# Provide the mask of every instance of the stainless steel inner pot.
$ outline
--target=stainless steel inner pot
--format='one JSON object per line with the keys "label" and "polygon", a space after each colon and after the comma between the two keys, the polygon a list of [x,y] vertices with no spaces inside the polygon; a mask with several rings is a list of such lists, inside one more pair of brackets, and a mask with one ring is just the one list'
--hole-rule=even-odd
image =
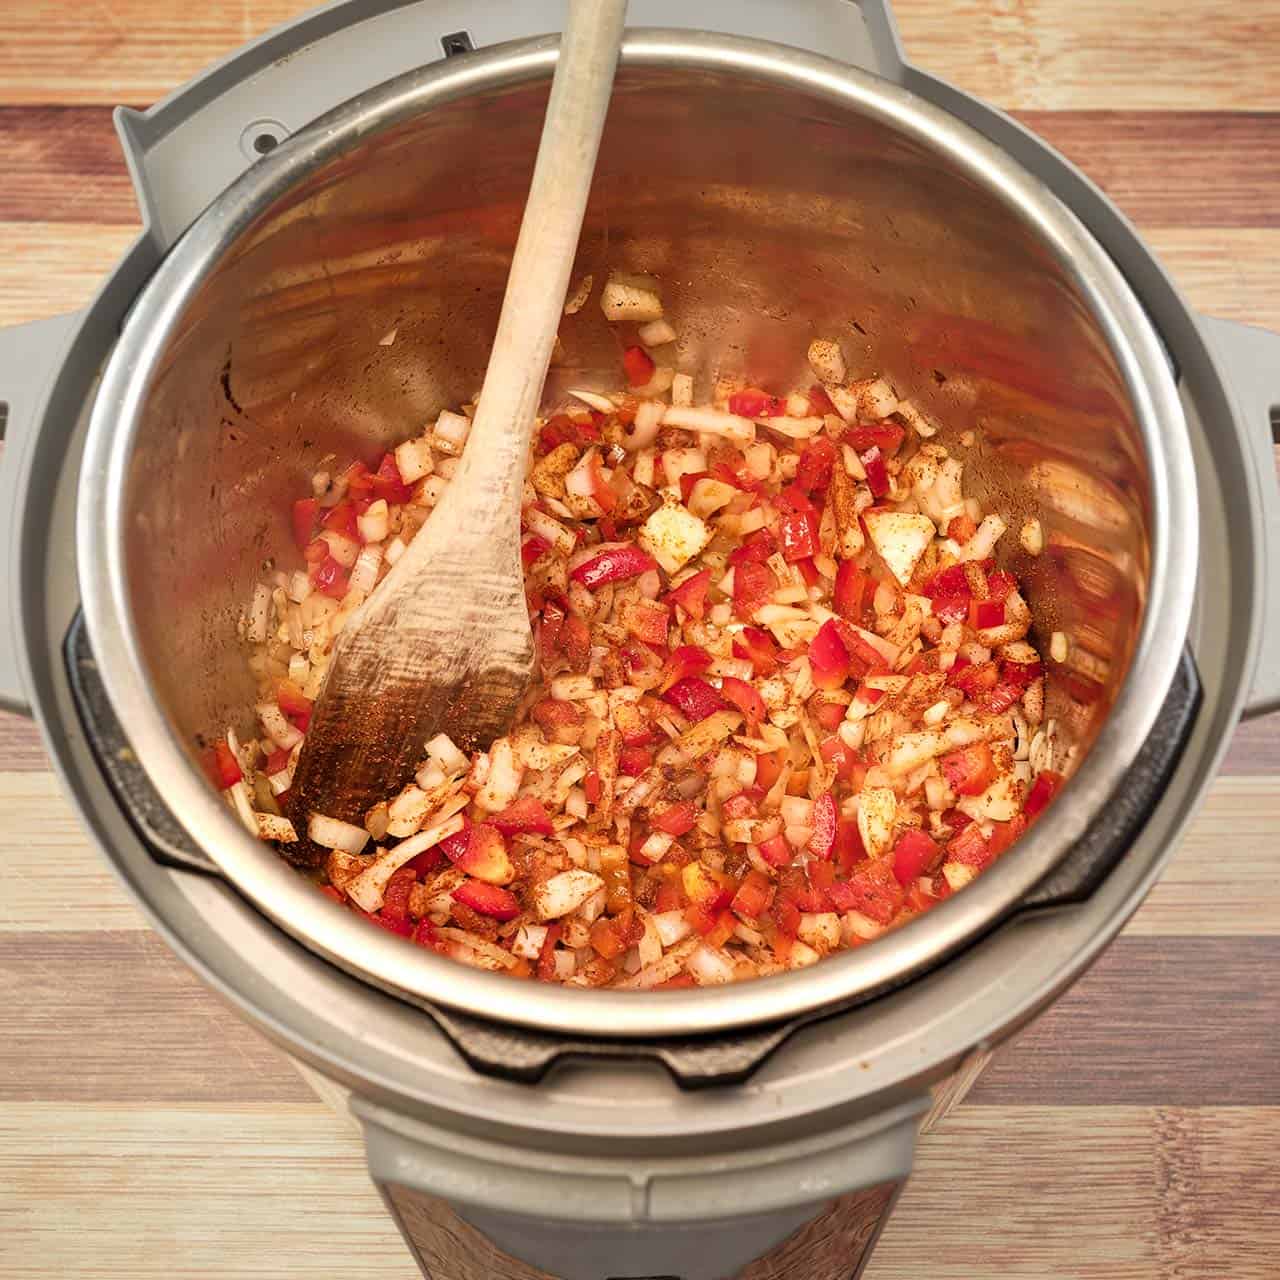
{"label": "stainless steel inner pot", "polygon": [[[325,458],[373,457],[479,387],[528,181],[555,51],[554,41],[530,40],[415,72],[361,95],[288,140],[213,202],[161,265],[134,307],[105,373],[85,448],[77,548],[86,620],[108,693],[137,757],[179,821],[229,880],[289,932],[346,968],[408,997],[551,1031],[636,1037],[724,1030],[834,1004],[905,978],[972,939],[1039,883],[1106,808],[1154,725],[1183,651],[1197,562],[1196,484],[1181,408],[1157,338],[1129,288],[1095,240],[1044,186],[981,136],[905,89],[815,55],[725,36],[643,30],[628,37],[577,270],[637,269],[659,274],[681,341],[681,364],[706,388],[719,372],[782,388],[804,381],[807,340],[839,334],[855,374],[881,371],[943,424],[946,443],[973,429],[969,476],[1012,521],[1001,555],[1027,580],[1039,640],[1065,630],[1073,657],[1050,670],[1050,709],[1078,750],[1070,786],[1028,837],[964,892],[890,937],[801,973],[710,991],[640,994],[565,990],[472,971],[379,932],[329,902],[242,829],[204,779],[195,756],[200,737],[246,721],[254,692],[237,639],[237,620],[265,564],[292,565],[288,509]],[[616,386],[620,343],[592,304],[562,327],[566,360],[551,382]],[[1048,549],[1033,562],[1016,549],[1017,520],[1030,514],[1042,520]]]}

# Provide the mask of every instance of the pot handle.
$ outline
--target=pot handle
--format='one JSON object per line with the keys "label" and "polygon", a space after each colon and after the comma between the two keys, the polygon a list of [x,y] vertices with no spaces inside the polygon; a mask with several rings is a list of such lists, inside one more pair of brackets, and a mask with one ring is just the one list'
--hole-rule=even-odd
{"label": "pot handle", "polygon": [[499,1280],[772,1280],[802,1275],[808,1280],[844,1280],[859,1275],[910,1171],[919,1123],[930,1102],[924,1093],[847,1126],[800,1138],[784,1135],[766,1158],[691,1152],[668,1168],[653,1167],[642,1157],[623,1175],[587,1154],[526,1151],[481,1137],[459,1143],[458,1136],[353,1096],[350,1107],[364,1129],[369,1170],[425,1275],[437,1280],[483,1275]]}
{"label": "pot handle", "polygon": [[21,675],[17,569],[19,550],[22,544],[20,514],[25,505],[19,502],[30,450],[30,434],[39,417],[38,410],[53,372],[60,364],[71,335],[81,319],[79,312],[0,329],[0,442],[0,539],[0,611],[0,708],[30,716],[30,707]]}
{"label": "pot handle", "polygon": [[1236,431],[1253,456],[1265,535],[1259,549],[1262,560],[1257,575],[1263,594],[1262,638],[1259,657],[1243,712],[1244,719],[1280,710],[1280,488],[1277,483],[1276,443],[1280,443],[1280,334],[1232,321],[1200,316],[1197,323],[1235,403]]}

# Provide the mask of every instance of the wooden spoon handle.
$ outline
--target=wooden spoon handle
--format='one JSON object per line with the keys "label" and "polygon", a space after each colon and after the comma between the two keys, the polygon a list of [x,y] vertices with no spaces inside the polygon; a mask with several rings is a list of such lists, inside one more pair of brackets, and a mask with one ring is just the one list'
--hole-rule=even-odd
{"label": "wooden spoon handle", "polygon": [[532,429],[557,334],[611,94],[627,6],[626,0],[571,0],[529,194],[507,284],[500,319],[467,448],[451,488],[468,495],[472,508],[486,508],[500,528],[503,519],[519,521],[519,496]]}

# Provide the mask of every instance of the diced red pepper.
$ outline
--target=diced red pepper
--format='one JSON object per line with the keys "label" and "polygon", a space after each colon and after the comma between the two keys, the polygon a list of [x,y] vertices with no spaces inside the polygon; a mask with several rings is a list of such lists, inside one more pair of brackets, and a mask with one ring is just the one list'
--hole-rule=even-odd
{"label": "diced red pepper", "polygon": [[1004,626],[1006,610],[1004,600],[972,600],[970,610],[971,624],[976,630]]}
{"label": "diced red pepper", "polygon": [[1003,601],[1017,589],[1017,581],[1012,574],[1002,570],[988,572],[987,579],[988,594],[991,599]]}
{"label": "diced red pepper", "polygon": [[817,416],[836,415],[838,411],[824,387],[819,384],[814,384],[808,391],[809,412],[811,416]]}
{"label": "diced red pepper", "polygon": [[779,753],[775,752],[757,754],[755,758],[757,767],[756,778],[756,785],[765,790],[771,788],[781,774],[782,765]]}
{"label": "diced red pepper", "polygon": [[893,849],[893,871],[900,884],[907,886],[919,877],[932,871],[941,855],[942,851],[936,842],[926,833],[918,829],[906,829],[899,837]]}
{"label": "diced red pepper", "polygon": [[810,558],[819,552],[819,522],[816,513],[811,511],[785,511],[780,519],[779,534],[783,559],[790,563]]}
{"label": "diced red pepper", "polygon": [[755,388],[750,388],[731,394],[728,403],[729,412],[743,417],[752,418],[779,417],[785,414],[785,401]]}
{"label": "diced red pepper", "polygon": [[970,614],[971,597],[956,595],[954,596],[940,596],[933,599],[932,613],[945,625],[966,622]]}
{"label": "diced red pepper", "polygon": [[563,925],[558,921],[548,927],[539,955],[536,971],[536,975],[540,980],[547,981],[554,979],[556,971],[555,962],[555,950],[563,931]]}
{"label": "diced red pepper", "polygon": [[758,811],[759,793],[749,789],[737,793],[724,801],[721,810],[723,818],[727,821],[734,821],[755,817]]}
{"label": "diced red pepper", "polygon": [[698,677],[687,677],[678,681],[662,695],[665,700],[677,707],[690,721],[697,722],[726,707],[726,703],[717,690],[707,682]]}
{"label": "diced red pepper", "polygon": [[408,917],[396,918],[379,913],[369,913],[358,911],[364,918],[374,925],[398,936],[407,937],[413,936],[414,928],[413,923]]}
{"label": "diced red pepper", "polygon": [[703,471],[699,472],[691,472],[682,474],[680,478],[680,487],[682,501],[687,504],[698,481],[709,477],[709,472]]}
{"label": "diced red pepper", "polygon": [[992,831],[987,841],[988,849],[993,859],[1003,853],[1019,838],[1026,828],[1027,820],[1024,814],[1018,814],[1008,822],[992,822]]}
{"label": "diced red pepper", "polygon": [[829,732],[835,732],[844,718],[847,706],[843,702],[827,699],[819,695],[810,700],[809,707],[810,712],[819,727]]}
{"label": "diced red pepper", "polygon": [[738,889],[731,903],[731,910],[741,917],[752,920],[756,920],[762,917],[773,901],[775,890],[769,879],[758,870],[752,869],[747,875]]}
{"label": "diced red pepper", "polygon": [[747,626],[732,641],[732,652],[735,657],[750,660],[756,676],[766,676],[775,672],[778,662],[779,648],[771,635],[763,629]]}
{"label": "diced red pepper", "polygon": [[707,594],[710,586],[711,570],[702,570],[684,581],[677,587],[668,592],[664,599],[671,607],[679,606],[692,620],[701,621],[705,615]]}
{"label": "diced red pepper", "polygon": [[523,542],[521,548],[522,567],[527,571],[535,563],[550,549],[550,542],[536,534],[528,536]]}
{"label": "diced red pepper", "polygon": [[837,446],[829,436],[821,435],[812,439],[802,453],[797,468],[795,483],[808,494],[825,493],[830,483],[834,464],[838,455]]}
{"label": "diced red pepper", "polygon": [[543,802],[534,796],[525,796],[519,798],[504,810],[487,820],[505,836],[528,833],[540,835],[550,835],[554,833],[554,826]]}
{"label": "diced red pepper", "polygon": [[688,645],[681,645],[671,652],[663,665],[662,679],[658,692],[663,693],[687,677],[700,675],[709,668],[713,660],[710,654],[700,646]]}
{"label": "diced red pepper", "polygon": [[591,647],[590,632],[585,620],[574,613],[565,617],[558,633],[558,646],[565,655],[572,671],[579,673],[586,672],[590,664]]}
{"label": "diced red pepper", "polygon": [[847,782],[852,780],[855,765],[859,763],[856,752],[847,745],[836,733],[820,742],[820,754],[822,759],[833,766],[838,779]]}
{"label": "diced red pepper", "polygon": [[588,803],[598,804],[603,794],[601,781],[597,771],[593,769],[588,771],[583,780],[583,787]]}
{"label": "diced red pepper", "polygon": [[629,384],[633,387],[643,387],[652,380],[656,366],[651,356],[641,346],[630,346],[623,352],[623,366]]}
{"label": "diced red pepper", "polygon": [[280,710],[304,733],[308,727],[313,708],[313,701],[304,695],[300,687],[290,679],[278,679],[275,686],[276,698]]}
{"label": "diced red pepper", "polygon": [[1043,666],[1039,660],[1022,663],[1006,659],[1000,663],[1000,683],[1012,685],[1023,691],[1043,674]]}
{"label": "diced red pepper", "polygon": [[314,533],[319,506],[318,499],[313,498],[294,501],[292,512],[292,523],[295,542],[300,550],[304,550],[311,541]]}
{"label": "diced red pepper", "polygon": [[723,677],[721,685],[721,694],[730,703],[744,714],[749,732],[755,733],[766,714],[766,705],[761,695],[750,683],[734,677]]}
{"label": "diced red pepper", "polygon": [[218,787],[224,790],[232,786],[243,778],[242,770],[234,754],[225,740],[219,740],[213,744],[206,754],[206,761],[211,778]]}
{"label": "diced red pepper", "polygon": [[889,478],[883,455],[878,446],[872,446],[860,455],[867,479],[868,487],[875,498],[886,497],[890,490]]}
{"label": "diced red pepper", "polygon": [[283,748],[277,748],[269,754],[265,763],[264,770],[268,776],[276,774],[287,767],[291,755],[290,751]]}
{"label": "diced red pepper", "polygon": [[953,517],[948,521],[946,535],[958,544],[963,545],[969,541],[977,530],[977,523],[966,514]]}
{"label": "diced red pepper", "polygon": [[862,616],[865,591],[871,580],[861,569],[853,559],[839,562],[835,581],[833,607],[835,612],[850,622],[858,623]]}
{"label": "diced red pepper", "polygon": [[381,913],[384,919],[397,922],[407,919],[409,895],[417,881],[417,874],[411,867],[403,866],[393,873],[385,888]]}
{"label": "diced red pepper", "polygon": [[334,506],[322,517],[321,524],[324,529],[355,540],[360,540],[356,509],[353,502],[348,498],[344,498]]}
{"label": "diced red pepper", "polygon": [[924,584],[922,590],[923,594],[935,600],[941,597],[963,597],[967,600],[973,594],[963,565],[956,564],[937,571]]}
{"label": "diced red pepper", "polygon": [[738,564],[734,570],[733,596],[735,611],[743,621],[751,621],[756,611],[770,601],[777,586],[777,579],[767,565],[747,562]]}
{"label": "diced red pepper", "polygon": [[824,792],[815,799],[812,811],[812,831],[807,848],[816,857],[824,859],[831,857],[836,843],[839,814],[835,800],[831,792]]}
{"label": "diced red pepper", "polygon": [[602,585],[635,577],[657,567],[653,559],[637,545],[626,545],[605,551],[577,566],[569,576],[591,591]]}
{"label": "diced red pepper", "polygon": [[860,454],[876,446],[884,455],[894,455],[900,447],[905,436],[905,429],[900,425],[888,420],[879,422],[858,424],[848,429],[842,436],[842,441],[850,445]]}
{"label": "diced red pepper", "polygon": [[627,626],[631,634],[648,644],[665,646],[669,621],[669,611],[666,605],[660,604],[655,601],[641,600],[633,602],[626,611]]}
{"label": "diced red pepper", "polygon": [[905,893],[894,872],[891,858],[886,857],[869,860],[858,868],[848,881],[853,901],[852,909],[881,924],[888,924],[900,910],[905,900]]}
{"label": "diced red pepper", "polygon": [[801,909],[792,898],[779,895],[775,900],[770,912],[778,932],[785,938],[794,939],[798,935],[800,923]]}
{"label": "diced red pepper", "polygon": [[618,771],[622,776],[631,777],[637,777],[653,764],[654,756],[653,750],[646,746],[630,745],[623,746],[619,754],[618,763]]}
{"label": "diced red pepper", "polygon": [[941,757],[938,763],[949,786],[957,795],[970,796],[980,795],[994,782],[997,771],[990,746],[984,741],[957,750]]}
{"label": "diced red pepper", "polygon": [[656,830],[678,838],[692,829],[697,823],[699,811],[697,807],[691,800],[679,801],[663,810],[650,816],[650,825]]}
{"label": "diced red pepper", "polygon": [[961,667],[958,660],[948,676],[948,682],[958,688],[970,698],[975,698],[995,687],[998,682],[998,671],[995,663],[991,662]]}
{"label": "diced red pepper", "polygon": [[983,699],[980,705],[980,709],[984,714],[993,715],[1002,714],[1011,708],[1021,697],[1024,690],[1019,686],[1011,684],[997,684]]}
{"label": "diced red pepper", "polygon": [[[847,875],[868,858],[859,832],[856,821],[842,818],[838,822],[836,842],[834,852],[834,860],[841,873]],[[860,787],[860,780],[856,785]]]}
{"label": "diced red pepper", "polygon": [[464,881],[451,893],[454,900],[496,920],[514,920],[520,913],[520,900],[515,894],[498,884],[487,884],[483,881]]}
{"label": "diced red pepper", "polygon": [[404,481],[393,453],[387,452],[382,457],[377,471],[372,478],[372,492],[374,499],[382,499],[393,505],[407,503],[411,495],[411,488]]}
{"label": "diced red pepper", "polygon": [[627,945],[622,931],[616,921],[605,917],[600,917],[592,925],[590,931],[590,941],[597,953],[607,959],[615,959],[627,950]]}
{"label": "diced red pepper", "polygon": [[748,535],[741,545],[735,548],[728,556],[728,564],[734,567],[747,561],[762,564],[777,550],[777,543],[768,529],[762,528]]}
{"label": "diced red pepper", "polygon": [[1036,775],[1028,792],[1024,806],[1024,813],[1028,819],[1038,816],[1047,806],[1065,781],[1064,775],[1056,771],[1043,770]]}
{"label": "diced red pepper", "polygon": [[779,834],[760,842],[757,848],[762,858],[771,866],[780,867],[789,866],[794,859],[794,852],[783,835]]}
{"label": "diced red pepper", "polygon": [[313,571],[312,578],[313,584],[320,593],[335,599],[342,599],[349,592],[349,576],[347,571],[333,556],[329,556]]}
{"label": "diced red pepper", "polygon": [[808,656],[814,685],[820,689],[832,690],[843,686],[850,674],[850,656],[835,622],[829,619],[819,629],[809,647]]}
{"label": "diced red pepper", "polygon": [[975,867],[980,870],[990,863],[994,856],[977,822],[970,822],[948,842],[945,860]]}

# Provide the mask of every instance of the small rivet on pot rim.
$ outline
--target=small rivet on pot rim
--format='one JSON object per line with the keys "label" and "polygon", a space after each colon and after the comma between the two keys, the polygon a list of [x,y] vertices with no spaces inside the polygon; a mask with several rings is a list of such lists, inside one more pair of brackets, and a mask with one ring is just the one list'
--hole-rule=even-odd
{"label": "small rivet on pot rim", "polygon": [[239,141],[240,150],[249,161],[255,162],[271,152],[285,139],[289,136],[290,131],[279,121],[271,119],[259,119],[251,122],[242,130]]}

